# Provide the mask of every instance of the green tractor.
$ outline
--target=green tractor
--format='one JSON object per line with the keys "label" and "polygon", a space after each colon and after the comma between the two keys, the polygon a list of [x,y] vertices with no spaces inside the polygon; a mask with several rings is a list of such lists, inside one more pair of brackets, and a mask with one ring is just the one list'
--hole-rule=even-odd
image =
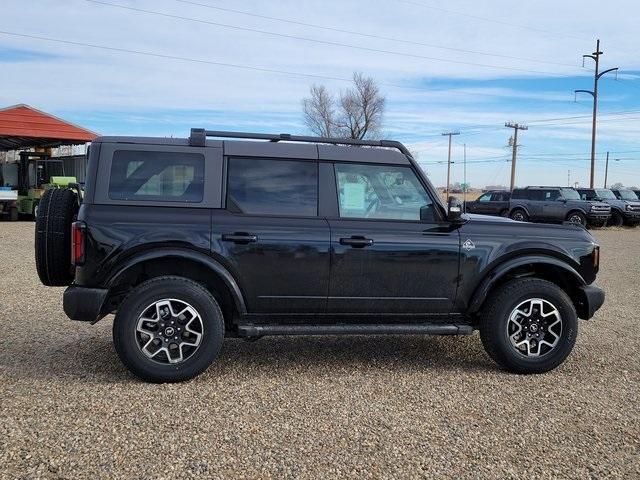
{"label": "green tractor", "polygon": [[46,189],[53,188],[63,188],[78,189],[78,185],[75,177],[64,176],[64,165],[62,159],[53,159],[46,152],[20,152],[20,159],[18,163],[18,195],[16,204],[19,216],[29,216],[35,219],[37,215],[38,205]]}

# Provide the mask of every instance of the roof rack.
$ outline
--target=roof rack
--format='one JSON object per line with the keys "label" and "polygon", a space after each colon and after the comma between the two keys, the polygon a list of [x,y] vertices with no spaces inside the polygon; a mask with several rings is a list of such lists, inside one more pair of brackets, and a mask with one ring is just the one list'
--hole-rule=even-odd
{"label": "roof rack", "polygon": [[286,141],[290,142],[321,143],[339,145],[347,145],[379,147],[395,148],[409,158],[414,159],[409,151],[401,142],[388,140],[363,140],[340,138],[319,137],[309,136],[298,136],[284,133],[278,134],[249,133],[243,132],[215,131],[211,131],[199,128],[192,128],[190,133],[189,142],[191,146],[204,147],[206,144],[206,137],[266,140],[272,142]]}

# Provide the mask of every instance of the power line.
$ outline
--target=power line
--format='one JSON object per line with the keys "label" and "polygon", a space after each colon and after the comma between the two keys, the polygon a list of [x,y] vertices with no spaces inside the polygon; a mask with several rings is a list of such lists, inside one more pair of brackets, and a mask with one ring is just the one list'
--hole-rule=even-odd
{"label": "power line", "polygon": [[379,49],[354,45],[345,43],[316,39],[294,35],[281,33],[205,20],[143,9],[96,0],[84,0],[91,3],[103,5],[141,13],[203,24],[236,30],[262,34],[272,36],[321,44],[377,53],[448,63],[486,68],[521,72],[560,77],[572,78],[580,75],[571,75],[513,67],[495,65],[434,57],[389,50]]}
{"label": "power line", "polygon": [[425,3],[408,0],[395,0],[399,2],[412,5],[444,12],[450,14],[462,16],[473,19],[518,28],[537,32],[560,37],[571,38],[583,41],[585,40],[584,38],[564,33],[533,27],[529,25],[517,24],[511,21],[495,19],[472,14],[464,12],[456,11]]}
{"label": "power line", "polygon": [[536,63],[570,67],[576,67],[576,65],[572,64],[536,59],[528,57],[523,57],[472,50],[416,41],[409,40],[396,37],[389,37],[361,32],[335,27],[304,22],[281,17],[277,17],[229,8],[211,5],[189,0],[173,0],[180,3],[196,6],[253,17],[295,25],[308,27],[322,30],[359,36],[366,38],[371,38],[411,45],[422,46],[456,52],[487,56],[492,57],[516,60],[521,60]]}

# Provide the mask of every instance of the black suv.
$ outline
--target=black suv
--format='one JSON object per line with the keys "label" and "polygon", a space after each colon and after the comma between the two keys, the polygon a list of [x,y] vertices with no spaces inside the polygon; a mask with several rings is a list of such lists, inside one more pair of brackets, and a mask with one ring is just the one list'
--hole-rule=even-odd
{"label": "black suv", "polygon": [[160,382],[186,380],[203,371],[218,356],[224,336],[256,339],[266,335],[366,334],[470,334],[477,329],[490,358],[515,373],[540,373],[555,368],[568,356],[577,338],[577,318],[589,319],[604,301],[604,292],[593,284],[599,267],[599,246],[582,227],[538,225],[485,216],[462,215],[454,198],[446,206],[402,143],[207,131],[196,129],[185,139],[117,137],[99,137],[90,147],[84,198],[77,199],[71,190],[49,190],[41,203],[36,226],[36,263],[40,278],[46,285],[65,285],[64,310],[71,319],[94,323],[114,312],[113,335],[116,351],[126,366],[143,379]]}
{"label": "black suv", "polygon": [[465,203],[465,211],[468,213],[472,213],[488,215],[493,215],[506,217],[509,213],[510,201],[511,192],[502,190],[489,190],[474,201],[469,201]]}
{"label": "black suv", "polygon": [[574,188],[564,187],[531,186],[524,188],[514,189],[511,196],[509,217],[514,220],[538,222],[559,223],[567,221],[585,226],[604,226],[609,219],[611,208],[608,204],[600,201],[588,201],[581,199],[580,195]]}
{"label": "black suv", "polygon": [[617,190],[617,194],[608,189],[602,188],[589,189],[585,188],[580,188],[576,190],[584,200],[595,201],[601,201],[607,203],[611,206],[611,215],[608,224],[609,226],[636,225],[640,222],[640,202],[631,190]]}

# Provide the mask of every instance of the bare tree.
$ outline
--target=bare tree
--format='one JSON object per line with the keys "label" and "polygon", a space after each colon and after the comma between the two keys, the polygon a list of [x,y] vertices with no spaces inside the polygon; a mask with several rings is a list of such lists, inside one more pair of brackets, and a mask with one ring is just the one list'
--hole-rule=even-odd
{"label": "bare tree", "polygon": [[334,135],[335,125],[335,118],[334,98],[323,85],[313,85],[310,89],[310,98],[303,98],[303,110],[305,123],[314,134],[324,137],[330,137]]}
{"label": "bare tree", "polygon": [[310,90],[310,97],[302,100],[305,123],[313,133],[322,136],[357,139],[371,138],[377,136],[381,130],[386,100],[373,79],[356,72],[353,76],[354,87],[340,93],[337,101],[324,86],[313,85]]}

